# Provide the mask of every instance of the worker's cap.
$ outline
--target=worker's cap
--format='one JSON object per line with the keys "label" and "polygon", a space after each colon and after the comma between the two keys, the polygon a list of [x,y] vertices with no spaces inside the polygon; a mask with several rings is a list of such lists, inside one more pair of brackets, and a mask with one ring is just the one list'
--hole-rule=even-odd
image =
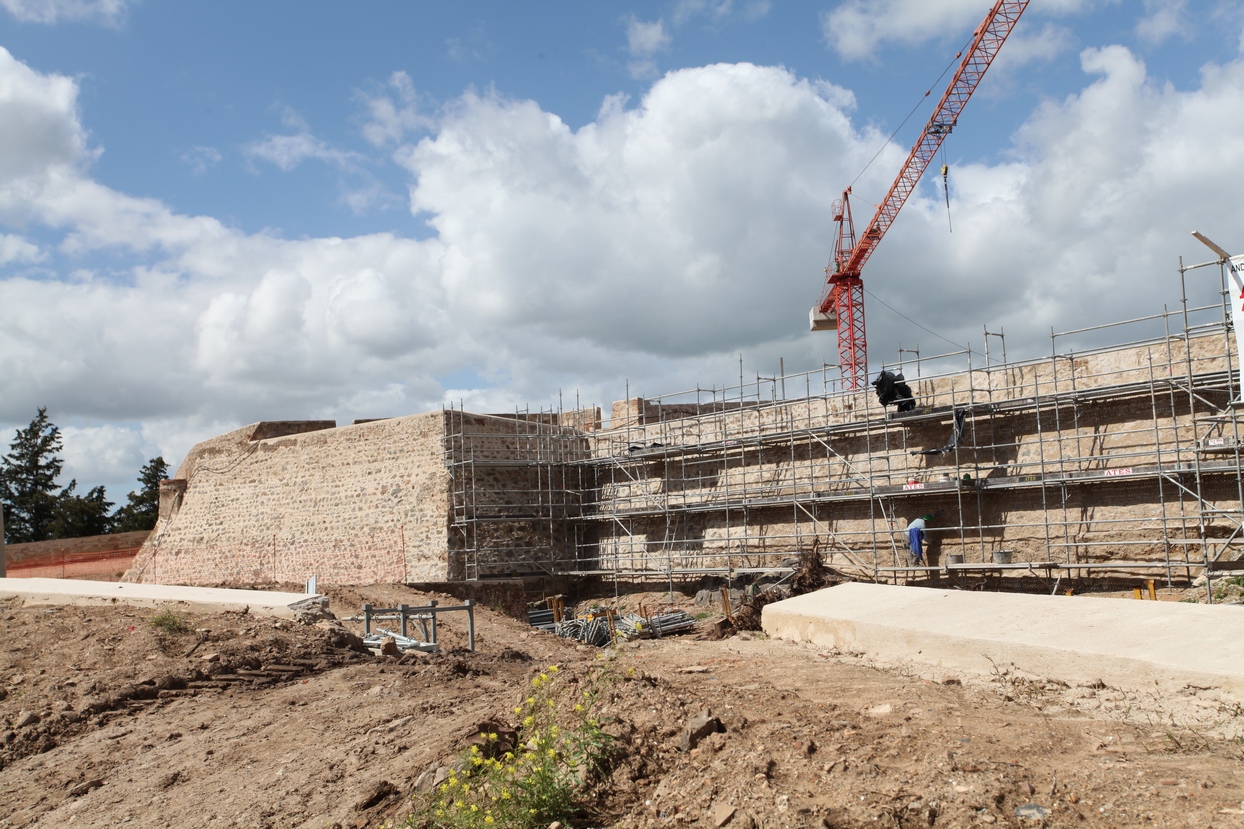
{"label": "worker's cap", "polygon": [[931,514],[926,514],[922,516],[922,519],[926,521],[932,521],[935,517]]}

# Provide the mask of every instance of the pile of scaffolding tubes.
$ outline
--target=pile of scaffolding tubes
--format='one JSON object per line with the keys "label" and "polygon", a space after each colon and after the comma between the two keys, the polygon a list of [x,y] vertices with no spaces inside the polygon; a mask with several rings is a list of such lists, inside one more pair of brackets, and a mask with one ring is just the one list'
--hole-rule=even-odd
{"label": "pile of scaffolding tubes", "polygon": [[598,647],[606,647],[618,641],[648,638],[661,638],[686,632],[694,627],[696,619],[686,612],[676,611],[648,615],[641,613],[619,613],[612,609],[591,605],[584,605],[579,608],[566,608],[557,596],[547,602],[548,607],[529,610],[529,622],[532,626],[560,637],[574,640]]}

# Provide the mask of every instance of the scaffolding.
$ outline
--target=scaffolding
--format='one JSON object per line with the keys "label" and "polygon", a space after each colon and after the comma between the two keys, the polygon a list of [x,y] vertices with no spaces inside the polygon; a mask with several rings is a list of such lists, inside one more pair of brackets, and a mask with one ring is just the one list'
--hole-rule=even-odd
{"label": "scaffolding", "polygon": [[581,461],[589,455],[585,429],[599,423],[598,411],[594,423],[562,411],[515,410],[514,414],[476,415],[451,405],[444,410],[446,467],[449,472],[449,531],[450,577],[468,580],[570,572],[584,568],[581,520],[584,516],[584,495],[590,490]]}
{"label": "scaffolding", "polygon": [[[1054,580],[1117,573],[1161,575],[1168,584],[1243,566],[1237,559],[1244,544],[1239,376],[1223,272],[1219,302],[1192,307],[1184,289],[1178,310],[1090,328],[1051,333],[1051,353],[1040,359],[1008,363],[1004,333],[985,330],[984,357],[969,349],[929,357],[901,347],[898,361],[884,367],[907,374],[917,406],[902,413],[881,406],[872,394],[841,389],[836,367],[770,377],[650,398],[629,397],[614,406],[608,429],[601,429],[599,409],[484,416],[447,409],[446,460],[452,479],[451,549],[462,553],[466,578],[535,573],[604,574],[617,578],[727,575],[774,570],[815,543],[830,564],[856,577],[879,580],[1025,572]],[[925,512],[936,516],[928,565],[911,566],[905,551],[906,521]],[[990,338],[1001,344],[1002,362],[991,359]]]}

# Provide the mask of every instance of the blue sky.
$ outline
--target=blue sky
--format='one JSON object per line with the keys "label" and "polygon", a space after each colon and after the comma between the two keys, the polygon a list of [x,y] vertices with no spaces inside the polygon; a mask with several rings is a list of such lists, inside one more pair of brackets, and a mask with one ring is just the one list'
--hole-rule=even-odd
{"label": "blue sky", "polygon": [[[816,366],[834,353],[834,337],[804,330],[832,246],[829,203],[881,152],[856,185],[858,221],[871,214],[949,77],[936,81],[991,4],[980,0],[878,0],[792,4],[742,0],[624,4],[240,3],[175,4],[124,0],[0,0],[0,215],[0,426],[9,435],[43,404],[66,430],[68,473],[122,497],[142,461],[159,452],[175,464],[194,441],[257,419],[374,417],[424,411],[451,399],[481,411],[553,404],[560,394],[607,406],[628,388],[643,395],[732,382],[742,353],[748,375]],[[1045,353],[1050,326],[1062,329],[1157,311],[1178,298],[1173,268],[1205,257],[1187,234],[1193,227],[1242,250],[1240,181],[1244,122],[1244,3],[1239,0],[1034,0],[947,144],[955,233],[948,233],[940,190],[928,179],[870,262],[864,280],[877,298],[953,342],[979,344],[981,325],[1006,326],[1010,355]],[[950,347],[874,301],[868,308],[872,359],[889,359],[897,346]],[[930,87],[934,93],[887,147],[885,140]]]}

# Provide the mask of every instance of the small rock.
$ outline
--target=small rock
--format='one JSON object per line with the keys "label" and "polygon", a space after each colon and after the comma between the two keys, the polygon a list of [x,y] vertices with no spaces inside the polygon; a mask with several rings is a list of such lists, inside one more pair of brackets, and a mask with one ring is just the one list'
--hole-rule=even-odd
{"label": "small rock", "polygon": [[719,829],[729,823],[736,813],[738,808],[728,804],[722,803],[714,807],[711,816],[713,822],[713,826]]}
{"label": "small rock", "polygon": [[211,652],[213,653],[208,653],[201,656],[201,661],[209,663],[214,663],[220,661],[220,654],[217,652]]}
{"label": "small rock", "polygon": [[958,678],[951,677],[943,680],[941,684],[948,686],[962,686],[962,681]]}
{"label": "small rock", "polygon": [[1035,789],[1030,781],[1022,781],[1019,786],[1020,791],[1026,795],[1031,796],[1035,794]]}
{"label": "small rock", "polygon": [[435,768],[429,768],[417,778],[414,784],[415,791],[424,792],[433,790],[447,779],[448,775],[448,767],[440,767],[439,769]]}
{"label": "small rock", "polygon": [[331,620],[323,620],[316,622],[315,627],[327,633],[328,642],[332,647],[341,648],[347,648],[364,654],[368,650],[361,637],[346,628],[340,621],[333,619]]}
{"label": "small rock", "polygon": [[757,829],[758,824],[754,817],[748,812],[744,811],[736,814],[735,818],[730,825],[732,829]]}
{"label": "small rock", "polygon": [[14,726],[16,728],[22,728],[39,723],[40,719],[39,715],[34,712],[23,710],[19,714]]}
{"label": "small rock", "polygon": [[700,714],[692,718],[683,729],[679,745],[681,751],[686,752],[697,746],[699,742],[710,734],[725,731],[725,727],[718,718],[714,717],[708,709],[704,709]]}
{"label": "small rock", "polygon": [[1017,817],[1030,820],[1044,820],[1049,814],[1050,810],[1043,806],[1036,804],[1030,803],[1016,807],[1013,814]]}
{"label": "small rock", "polygon": [[364,811],[371,808],[381,802],[390,798],[399,793],[397,787],[387,780],[380,780],[368,789],[364,797],[355,804],[355,811]]}
{"label": "small rock", "polygon": [[380,648],[381,655],[386,656],[391,656],[395,657],[400,656],[401,652],[395,639],[391,636],[385,638],[382,642]]}
{"label": "small rock", "polygon": [[68,792],[68,797],[78,797],[83,795],[96,788],[103,787],[103,780],[97,778],[85,782],[71,788]]}

